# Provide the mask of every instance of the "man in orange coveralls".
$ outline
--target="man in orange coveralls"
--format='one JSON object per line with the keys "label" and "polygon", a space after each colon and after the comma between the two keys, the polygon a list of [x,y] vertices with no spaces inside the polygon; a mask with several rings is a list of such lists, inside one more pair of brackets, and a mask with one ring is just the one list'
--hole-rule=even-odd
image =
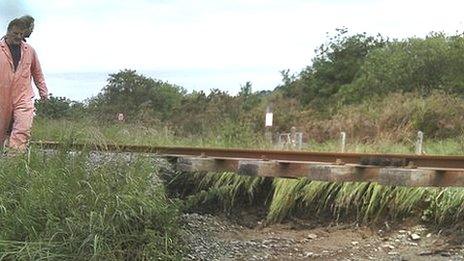
{"label": "man in orange coveralls", "polygon": [[22,19],[14,19],[8,24],[7,33],[4,39],[0,41],[0,144],[1,148],[7,138],[6,132],[12,120],[13,123],[11,135],[9,139],[9,148],[23,152],[26,148],[30,136],[30,132],[32,125],[34,109],[34,93],[32,88],[31,77],[32,77],[39,91],[39,96],[44,100],[48,99],[48,91],[37,55],[35,51],[30,45],[23,41],[24,33],[28,27]]}

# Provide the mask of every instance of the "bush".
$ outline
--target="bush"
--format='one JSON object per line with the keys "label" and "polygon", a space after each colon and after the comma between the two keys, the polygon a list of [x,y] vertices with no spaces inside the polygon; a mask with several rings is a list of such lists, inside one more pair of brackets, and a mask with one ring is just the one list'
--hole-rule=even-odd
{"label": "bush", "polygon": [[78,102],[72,101],[64,97],[56,97],[50,94],[48,101],[36,100],[35,102],[36,112],[38,116],[44,117],[52,119],[68,118],[72,117],[81,116],[84,114],[84,105]]}
{"label": "bush", "polygon": [[365,100],[361,104],[357,105],[346,106],[342,108],[330,119],[310,121],[305,125],[304,129],[310,138],[320,141],[337,138],[340,132],[344,131],[349,135],[351,140],[366,142],[370,143],[378,139],[384,139],[392,141],[402,141],[413,139],[419,130],[425,133],[427,138],[447,138],[460,136],[464,127],[464,118],[460,112],[464,110],[463,100],[455,95],[449,95],[442,92],[432,92],[429,96],[423,97],[416,93],[394,93],[382,99]]}

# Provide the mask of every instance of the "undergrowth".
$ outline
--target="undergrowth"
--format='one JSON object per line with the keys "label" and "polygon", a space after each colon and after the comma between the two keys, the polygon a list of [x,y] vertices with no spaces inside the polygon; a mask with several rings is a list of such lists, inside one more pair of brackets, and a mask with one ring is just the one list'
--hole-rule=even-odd
{"label": "undergrowth", "polygon": [[154,166],[143,159],[136,159],[132,162],[119,158],[112,160],[103,160],[95,162],[95,156],[90,157],[88,153],[74,153],[65,151],[52,155],[46,155],[32,149],[31,154],[0,158],[0,260],[132,260],[173,259],[180,258],[182,247],[178,229],[178,221],[179,209],[176,203],[167,198],[162,184],[156,183]]}
{"label": "undergrowth", "polygon": [[187,208],[191,210],[199,209],[220,210],[228,213],[236,207],[252,206],[257,207],[265,207],[267,211],[267,223],[281,222],[293,216],[329,218],[334,221],[355,221],[363,224],[381,222],[388,220],[400,221],[404,218],[416,218],[433,225],[447,226],[461,223],[464,217],[464,189],[458,188],[417,188],[393,186],[385,186],[369,182],[330,182],[312,181],[305,179],[287,179],[238,176],[232,173],[189,174],[185,173],[177,173],[169,188],[180,192],[179,196],[183,197],[188,201]]}
{"label": "undergrowth", "polygon": [[271,195],[271,180],[263,177],[253,178],[237,175],[234,173],[185,173],[177,172],[169,177],[166,184],[167,188],[177,196],[185,199],[185,207],[187,211],[204,209],[215,210],[220,210],[227,213],[236,207],[254,206],[263,202]]}

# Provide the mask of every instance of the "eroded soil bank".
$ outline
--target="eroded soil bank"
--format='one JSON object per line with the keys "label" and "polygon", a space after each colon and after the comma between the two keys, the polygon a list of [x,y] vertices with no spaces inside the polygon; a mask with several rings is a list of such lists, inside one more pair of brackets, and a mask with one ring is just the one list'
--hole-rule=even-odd
{"label": "eroded soil bank", "polygon": [[[399,221],[393,225],[390,221],[382,223],[361,225],[357,223],[350,223],[349,219],[343,223],[336,223],[330,218],[315,217],[307,216],[303,218],[286,218],[283,222],[265,224],[267,210],[248,205],[236,208],[227,215],[221,211],[222,207],[206,204],[207,208],[199,205],[194,210],[183,214],[181,219],[185,242],[188,248],[184,255],[184,260],[464,260],[464,229],[440,228],[425,225],[418,217]],[[169,164],[165,164],[161,174],[166,185],[166,178],[175,175],[175,171],[170,168]],[[187,182],[176,184],[171,196],[179,195],[178,190],[186,189],[178,187],[188,185],[186,190],[191,190],[194,183]]]}

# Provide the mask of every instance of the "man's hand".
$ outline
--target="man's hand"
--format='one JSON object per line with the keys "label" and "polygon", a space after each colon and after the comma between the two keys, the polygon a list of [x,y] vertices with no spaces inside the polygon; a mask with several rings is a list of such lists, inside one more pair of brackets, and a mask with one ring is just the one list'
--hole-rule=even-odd
{"label": "man's hand", "polygon": [[40,100],[43,102],[47,102],[49,99],[48,94],[44,95],[40,95]]}

